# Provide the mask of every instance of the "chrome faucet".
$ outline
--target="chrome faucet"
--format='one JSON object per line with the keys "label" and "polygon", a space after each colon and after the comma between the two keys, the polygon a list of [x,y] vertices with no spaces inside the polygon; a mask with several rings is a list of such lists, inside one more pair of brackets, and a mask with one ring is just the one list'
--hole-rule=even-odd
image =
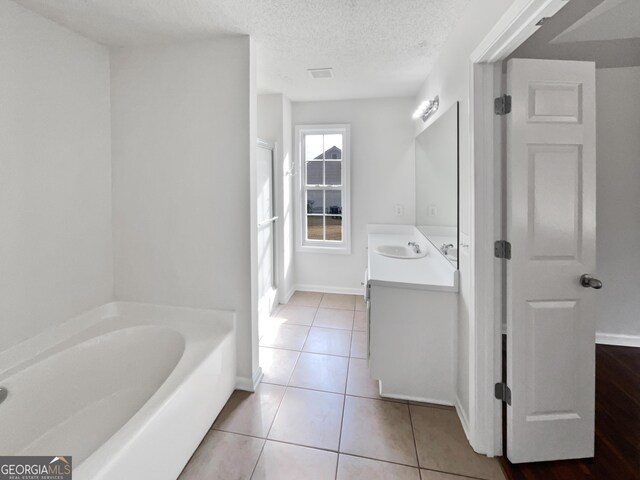
{"label": "chrome faucet", "polygon": [[446,255],[448,255],[448,252],[450,248],[454,248],[454,245],[452,244],[443,244],[440,248],[441,251]]}
{"label": "chrome faucet", "polygon": [[420,254],[421,252],[419,244],[418,244],[415,242],[408,242],[408,246],[413,246],[416,254]]}

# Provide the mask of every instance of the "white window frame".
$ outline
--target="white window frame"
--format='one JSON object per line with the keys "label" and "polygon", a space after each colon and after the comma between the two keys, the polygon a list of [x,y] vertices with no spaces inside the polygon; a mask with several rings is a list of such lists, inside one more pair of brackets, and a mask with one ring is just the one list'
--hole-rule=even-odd
{"label": "white window frame", "polygon": [[[299,125],[295,126],[297,172],[298,172],[296,209],[298,222],[296,227],[297,251],[312,253],[351,254],[351,213],[350,190],[350,124],[326,124],[324,125]],[[342,134],[343,138],[342,165],[342,187],[335,190],[342,190],[342,241],[328,240],[308,240],[306,233],[307,224],[306,217],[306,189],[311,188],[315,189],[319,187],[307,187],[305,182],[306,174],[306,164],[304,160],[304,136],[315,134]]]}

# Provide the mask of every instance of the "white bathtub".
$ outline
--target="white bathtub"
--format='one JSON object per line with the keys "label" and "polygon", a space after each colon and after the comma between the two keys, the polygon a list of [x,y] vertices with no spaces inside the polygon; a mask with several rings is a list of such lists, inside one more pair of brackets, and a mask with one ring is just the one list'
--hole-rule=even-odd
{"label": "white bathtub", "polygon": [[7,388],[8,396],[0,406],[0,455],[71,455],[73,459],[73,475],[76,480],[150,479],[157,480],[176,478],[224,405],[235,386],[236,363],[234,313],[116,302],[95,309],[0,353],[0,386]]}

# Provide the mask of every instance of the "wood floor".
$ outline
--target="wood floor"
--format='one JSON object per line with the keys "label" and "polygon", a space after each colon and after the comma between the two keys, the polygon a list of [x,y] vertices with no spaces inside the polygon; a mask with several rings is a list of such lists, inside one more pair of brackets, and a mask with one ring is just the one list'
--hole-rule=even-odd
{"label": "wood floor", "polygon": [[581,480],[585,479],[610,480],[640,480],[640,348],[596,345],[596,390],[595,455],[593,459],[522,464],[513,465],[503,456],[501,460],[504,471],[510,480]]}

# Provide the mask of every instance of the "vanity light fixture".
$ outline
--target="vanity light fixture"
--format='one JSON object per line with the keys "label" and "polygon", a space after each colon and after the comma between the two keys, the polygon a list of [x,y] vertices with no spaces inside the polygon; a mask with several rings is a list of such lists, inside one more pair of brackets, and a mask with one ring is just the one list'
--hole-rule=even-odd
{"label": "vanity light fixture", "polygon": [[422,118],[423,122],[426,122],[428,118],[434,114],[438,110],[439,106],[439,96],[435,96],[433,100],[427,100],[422,102],[415,111],[412,118],[415,119]]}

